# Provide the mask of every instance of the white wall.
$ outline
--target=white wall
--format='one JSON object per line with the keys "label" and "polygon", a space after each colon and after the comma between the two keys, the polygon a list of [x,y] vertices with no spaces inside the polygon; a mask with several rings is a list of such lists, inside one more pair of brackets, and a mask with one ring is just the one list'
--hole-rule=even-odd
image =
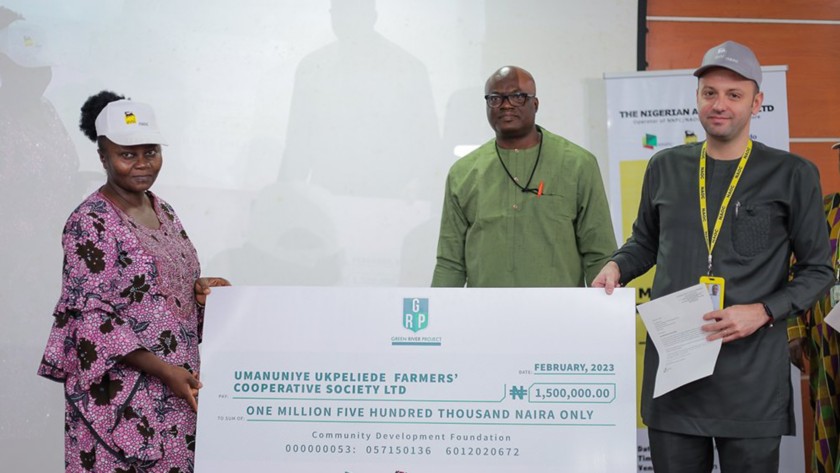
{"label": "white wall", "polygon": [[[77,130],[78,110],[87,96],[107,88],[153,105],[169,139],[163,170],[153,190],[176,207],[199,252],[205,274],[222,275],[239,284],[426,286],[431,280],[443,182],[456,145],[477,145],[493,136],[484,116],[483,83],[493,70],[508,63],[524,67],[534,74],[541,105],[537,122],[595,152],[606,171],[606,119],[602,72],[633,71],[636,61],[636,0],[379,0],[333,0],[310,0],[245,0],[225,2],[202,0],[0,0],[0,4],[26,16],[25,22],[44,39],[45,50],[37,57],[52,68],[36,70],[4,66],[0,50],[0,257],[3,279],[0,289],[0,456],[7,471],[59,471],[63,456],[61,387],[35,376],[60,286],[60,232],[68,212],[104,180],[93,145]],[[50,82],[42,97],[37,84]]]}

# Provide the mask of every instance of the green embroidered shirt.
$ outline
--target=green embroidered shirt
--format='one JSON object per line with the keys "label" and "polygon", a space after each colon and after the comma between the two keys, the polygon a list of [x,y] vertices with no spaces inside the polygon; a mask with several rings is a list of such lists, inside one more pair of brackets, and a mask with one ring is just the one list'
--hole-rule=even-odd
{"label": "green embroidered shirt", "polygon": [[[504,166],[500,163],[494,139],[457,161],[450,170],[447,178],[433,287],[576,287],[591,282],[616,248],[608,204],[596,158],[591,153],[563,138],[542,129],[542,147],[537,164],[538,146],[523,150],[499,149]],[[537,189],[542,182],[542,195],[522,191],[519,186]],[[527,183],[533,169],[533,178]]]}

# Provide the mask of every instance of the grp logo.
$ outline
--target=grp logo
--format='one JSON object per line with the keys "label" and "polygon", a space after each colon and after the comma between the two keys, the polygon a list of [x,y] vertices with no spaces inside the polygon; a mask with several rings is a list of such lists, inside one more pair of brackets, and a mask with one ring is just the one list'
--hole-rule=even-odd
{"label": "grp logo", "polygon": [[403,323],[403,327],[416,333],[421,330],[427,328],[429,320],[428,303],[428,298],[404,298]]}

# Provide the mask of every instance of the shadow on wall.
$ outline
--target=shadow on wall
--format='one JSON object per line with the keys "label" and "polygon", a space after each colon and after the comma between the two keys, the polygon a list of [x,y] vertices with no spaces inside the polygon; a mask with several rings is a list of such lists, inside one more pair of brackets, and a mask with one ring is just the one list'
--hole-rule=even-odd
{"label": "shadow on wall", "polygon": [[[60,440],[63,409],[58,386],[45,386],[35,373],[52,319],[51,314],[59,289],[62,255],[60,237],[66,216],[81,199],[84,187],[74,146],[54,107],[44,94],[53,79],[46,32],[16,12],[0,6],[0,222],[0,267],[6,277],[0,285],[0,300],[3,304],[2,329],[0,333],[0,377],[17,381],[5,383],[0,400],[6,406],[17,404],[14,400],[27,399],[27,406],[40,406],[38,413],[28,409],[3,409],[4,420],[0,425],[0,442],[7,465],[13,469],[20,458],[26,456],[26,470],[48,471],[56,455],[32,455],[31,439],[37,439],[43,449],[53,450],[52,439]],[[32,333],[43,333],[43,338],[32,339]]]}
{"label": "shadow on wall", "polygon": [[221,252],[212,262],[210,266],[231,275],[236,275],[236,285],[295,285],[328,286],[339,284],[344,258],[343,252],[338,245],[335,226],[323,202],[322,193],[307,186],[283,183],[275,183],[261,190],[253,201],[245,242],[241,247]]}
{"label": "shadow on wall", "polygon": [[374,29],[377,16],[374,0],[332,0],[330,12],[336,41],[310,54],[302,60],[296,72],[285,150],[278,180],[322,186],[335,195],[429,200],[428,181],[440,156],[440,140],[431,87],[426,67],[412,55],[384,37]]}

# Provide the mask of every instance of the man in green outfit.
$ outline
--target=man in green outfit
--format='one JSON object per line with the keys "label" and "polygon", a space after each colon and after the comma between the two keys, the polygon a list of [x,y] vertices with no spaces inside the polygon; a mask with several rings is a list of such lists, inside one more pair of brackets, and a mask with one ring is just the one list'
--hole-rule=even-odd
{"label": "man in green outfit", "polygon": [[450,170],[447,178],[433,287],[581,287],[591,282],[616,248],[608,205],[596,158],[586,150],[536,125],[535,118],[539,105],[533,75],[518,67],[504,66],[490,76],[485,85],[487,118],[497,137],[456,162]]}

